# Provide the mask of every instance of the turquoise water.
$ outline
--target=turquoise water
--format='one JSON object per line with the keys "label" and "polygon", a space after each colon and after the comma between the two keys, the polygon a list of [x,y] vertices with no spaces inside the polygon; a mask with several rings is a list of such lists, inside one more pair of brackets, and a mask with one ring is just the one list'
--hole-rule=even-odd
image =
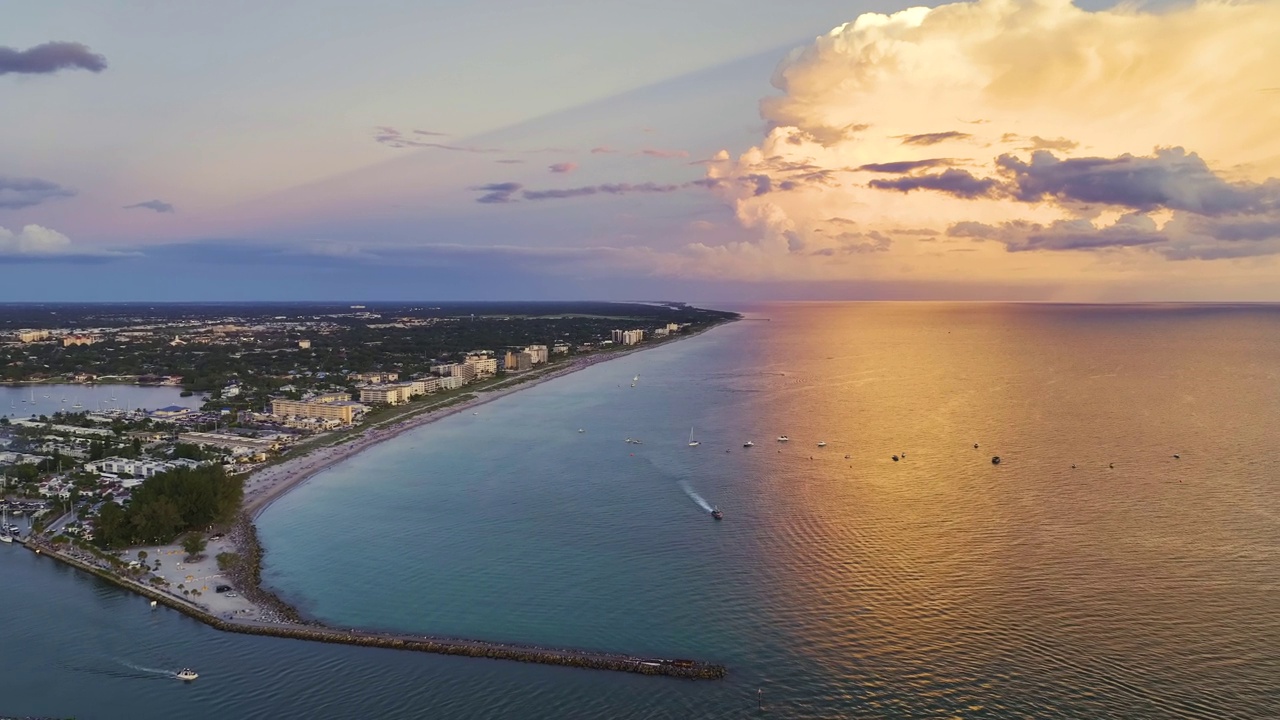
{"label": "turquoise water", "polygon": [[[1280,419],[1280,307],[1103,307],[910,304],[801,304],[755,308],[748,319],[680,343],[618,359],[414,431],[325,472],[272,505],[260,520],[268,583],[309,614],[337,625],[690,657],[726,663],[729,680],[703,683],[222,635],[24,553],[0,552],[0,576],[12,591],[0,629],[35,660],[0,676],[0,712],[149,717],[739,717],[755,714],[759,688],[769,717],[1157,718],[1265,718],[1280,716],[1280,493],[1274,429]],[[203,677],[188,688],[119,670],[114,658],[156,667],[197,665]],[[57,695],[49,683],[76,684],[101,698],[97,706]],[[726,512],[718,524],[686,493],[685,485]],[[691,425],[702,445],[686,447]]]}

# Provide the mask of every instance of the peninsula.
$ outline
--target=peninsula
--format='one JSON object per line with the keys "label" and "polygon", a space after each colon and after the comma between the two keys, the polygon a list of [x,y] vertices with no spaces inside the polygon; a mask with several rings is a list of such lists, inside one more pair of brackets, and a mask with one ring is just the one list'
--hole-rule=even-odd
{"label": "peninsula", "polygon": [[[675,305],[614,305],[611,312],[636,311],[636,316],[561,313],[553,318],[539,315],[435,318],[418,323],[401,307],[390,324],[384,313],[351,306],[358,318],[327,326],[329,338],[315,326],[314,314],[300,320],[274,311],[269,329],[247,324],[255,345],[268,345],[268,352],[225,353],[242,364],[227,365],[211,386],[203,411],[119,409],[21,419],[0,418],[0,431],[28,450],[35,437],[65,437],[51,456],[27,455],[12,503],[41,504],[21,542],[34,551],[75,566],[226,631],[694,678],[722,678],[724,667],[695,661],[333,628],[304,617],[260,584],[262,550],[253,519],[274,500],[324,469],[409,430],[621,355],[693,335],[737,316]],[[426,358],[417,348],[435,334],[459,335],[476,324],[505,331],[485,350],[463,340]],[[191,345],[245,344],[243,331],[222,336],[195,325],[165,344],[185,358]],[[262,376],[245,366],[286,354],[293,361],[285,374]],[[19,347],[44,344],[83,348],[66,338],[93,337],[80,333],[17,338]],[[158,376],[180,378],[181,364],[163,367],[163,352],[146,368]],[[310,338],[291,338],[290,323],[310,323]],[[349,359],[358,352],[365,357],[349,367],[332,368],[335,357]],[[530,321],[551,336],[543,342],[528,333]],[[216,506],[201,507],[191,497],[212,498]],[[190,483],[214,483],[205,491]],[[165,508],[184,508],[169,516]]]}

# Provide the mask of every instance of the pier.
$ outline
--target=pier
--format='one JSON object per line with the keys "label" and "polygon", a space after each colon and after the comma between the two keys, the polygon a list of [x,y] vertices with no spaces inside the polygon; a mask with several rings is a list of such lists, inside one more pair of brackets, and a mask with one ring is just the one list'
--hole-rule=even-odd
{"label": "pier", "polygon": [[28,549],[92,574],[106,581],[164,605],[217,629],[229,632],[320,642],[522,662],[700,680],[723,679],[728,669],[722,665],[687,659],[643,657],[625,654],[418,635],[339,629],[316,624],[292,624],[231,620],[216,616],[190,602],[66,555],[53,546],[38,542],[22,542]]}

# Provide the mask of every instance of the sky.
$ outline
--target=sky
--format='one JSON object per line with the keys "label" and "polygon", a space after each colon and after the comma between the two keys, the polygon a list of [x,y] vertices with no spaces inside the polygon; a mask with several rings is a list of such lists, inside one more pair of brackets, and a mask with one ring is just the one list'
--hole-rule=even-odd
{"label": "sky", "polygon": [[164,300],[673,299],[702,302],[779,299],[1027,300],[1089,302],[1172,300],[1280,301],[1280,45],[1280,2],[1125,2],[1051,0],[983,0],[927,6],[863,0],[655,0],[640,4],[609,0],[332,2],[18,0],[0,10],[0,301]]}

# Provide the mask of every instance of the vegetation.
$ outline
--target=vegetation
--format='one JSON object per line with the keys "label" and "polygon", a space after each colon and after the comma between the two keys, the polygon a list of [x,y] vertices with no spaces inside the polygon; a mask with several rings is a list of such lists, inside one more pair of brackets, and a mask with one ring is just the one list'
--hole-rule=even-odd
{"label": "vegetation", "polygon": [[229,522],[234,516],[243,496],[243,482],[240,477],[227,475],[220,464],[192,469],[183,468],[159,474],[146,480],[134,490],[130,505],[126,509],[110,502],[103,504],[99,513],[95,538],[102,546],[110,548],[141,544],[158,544],[171,542],[179,533],[204,529],[213,524]]}
{"label": "vegetation", "polygon": [[201,535],[197,533],[191,532],[186,535],[182,543],[184,550],[187,554],[188,558],[198,557],[203,552],[207,545],[205,538]]}

